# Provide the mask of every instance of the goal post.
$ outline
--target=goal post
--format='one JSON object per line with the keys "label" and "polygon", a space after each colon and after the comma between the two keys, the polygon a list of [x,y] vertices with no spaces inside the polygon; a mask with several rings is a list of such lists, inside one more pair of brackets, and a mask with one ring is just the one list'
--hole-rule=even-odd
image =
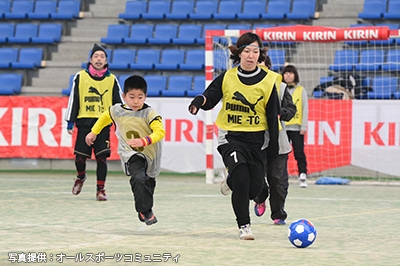
{"label": "goal post", "polygon": [[[258,28],[254,30],[206,30],[205,35],[205,86],[207,87],[217,75],[233,66],[229,58],[228,46],[244,33],[250,31],[258,34],[269,49],[267,53],[272,59],[272,70],[279,73],[285,65],[292,64],[298,69],[301,85],[306,88],[309,99],[309,117],[308,130],[305,140],[305,149],[310,176],[338,176],[353,177],[357,179],[384,179],[400,181],[400,167],[398,167],[400,155],[400,101],[400,94],[398,72],[400,72],[400,55],[394,56],[400,53],[399,30],[392,30],[386,26],[378,26],[339,28],[317,26],[296,25],[265,28]],[[212,111],[206,112],[206,183],[214,183],[218,172],[224,170],[220,162],[216,163],[216,151],[217,129],[214,123],[216,108]],[[380,83],[389,81],[391,93],[398,93],[398,98],[392,94],[389,101],[387,96],[377,95],[373,99],[368,95],[373,95],[372,89]],[[291,152],[288,164],[289,175],[294,176],[298,175],[295,161]],[[387,114],[387,118],[376,114]]]}

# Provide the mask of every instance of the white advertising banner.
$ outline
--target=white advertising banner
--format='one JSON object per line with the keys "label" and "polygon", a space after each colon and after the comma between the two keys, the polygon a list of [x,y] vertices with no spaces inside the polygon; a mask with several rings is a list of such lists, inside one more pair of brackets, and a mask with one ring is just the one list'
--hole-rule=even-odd
{"label": "white advertising banner", "polygon": [[390,100],[378,100],[376,101],[353,101],[352,124],[352,145],[351,164],[357,166],[371,170],[396,176],[400,176],[400,101]]}
{"label": "white advertising banner", "polygon": [[[166,136],[164,140],[162,162],[161,167],[166,170],[183,173],[194,172],[204,172],[206,168],[206,156],[205,145],[206,135],[204,122],[206,111],[200,110],[197,115],[191,115],[188,110],[188,107],[193,98],[147,98],[146,102],[158,111],[162,116],[166,131]],[[219,154],[216,148],[217,140],[215,132],[213,141],[214,161],[214,168],[223,168],[223,164]],[[215,119],[219,108],[218,106],[212,111]]]}

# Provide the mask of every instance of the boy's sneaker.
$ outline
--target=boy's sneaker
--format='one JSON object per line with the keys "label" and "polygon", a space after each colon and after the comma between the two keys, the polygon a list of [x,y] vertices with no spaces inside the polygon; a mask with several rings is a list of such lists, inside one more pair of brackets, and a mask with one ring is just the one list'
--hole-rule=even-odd
{"label": "boy's sneaker", "polygon": [[151,210],[145,214],[141,212],[138,213],[138,217],[141,222],[145,222],[145,224],[149,226],[150,225],[157,223],[157,219],[154,214],[152,210]]}
{"label": "boy's sneaker", "polygon": [[300,188],[307,188],[308,184],[307,186],[307,175],[305,173],[301,173],[299,176],[300,186]]}
{"label": "boy's sneaker", "polygon": [[85,174],[85,177],[82,179],[81,179],[77,177],[74,182],[74,184],[72,190],[72,194],[77,195],[81,192],[83,185],[87,177]]}
{"label": "boy's sneaker", "polygon": [[286,224],[285,220],[278,219],[274,219],[276,220],[273,220],[273,223],[276,225],[285,225]]}
{"label": "boy's sneaker", "polygon": [[223,175],[224,178],[220,185],[220,191],[222,195],[226,196],[230,194],[232,192],[230,188],[227,183],[227,179],[229,178],[229,175],[225,170],[222,175]]}
{"label": "boy's sneaker", "polygon": [[144,222],[145,222],[145,220],[144,215],[140,212],[138,212],[138,217],[139,221]]}
{"label": "boy's sneaker", "polygon": [[240,226],[239,233],[239,238],[242,240],[254,240],[255,238],[251,231],[250,224],[248,224]]}
{"label": "boy's sneaker", "polygon": [[263,215],[265,213],[266,207],[265,201],[259,204],[255,203],[254,209],[255,215],[259,217]]}
{"label": "boy's sneaker", "polygon": [[104,189],[97,191],[96,197],[97,201],[107,201],[107,197],[106,193]]}

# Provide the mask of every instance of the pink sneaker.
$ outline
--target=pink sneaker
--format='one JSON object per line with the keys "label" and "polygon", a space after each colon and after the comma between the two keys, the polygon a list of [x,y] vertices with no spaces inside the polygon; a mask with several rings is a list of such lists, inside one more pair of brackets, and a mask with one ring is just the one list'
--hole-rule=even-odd
{"label": "pink sneaker", "polygon": [[254,207],[254,211],[257,217],[258,215],[259,217],[263,215],[264,214],[266,209],[266,205],[265,202],[263,202],[259,204],[256,203]]}
{"label": "pink sneaker", "polygon": [[285,220],[277,219],[276,219],[273,221],[275,225],[285,225],[286,224]]}

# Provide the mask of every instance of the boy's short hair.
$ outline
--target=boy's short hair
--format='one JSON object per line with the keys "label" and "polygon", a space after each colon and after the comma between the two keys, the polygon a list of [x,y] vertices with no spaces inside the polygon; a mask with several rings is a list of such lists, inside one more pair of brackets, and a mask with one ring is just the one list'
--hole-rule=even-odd
{"label": "boy's short hair", "polygon": [[147,94],[147,83],[144,78],[138,75],[132,75],[125,80],[124,85],[124,92],[125,94],[129,92],[130,90],[135,89],[139,89],[145,94]]}

